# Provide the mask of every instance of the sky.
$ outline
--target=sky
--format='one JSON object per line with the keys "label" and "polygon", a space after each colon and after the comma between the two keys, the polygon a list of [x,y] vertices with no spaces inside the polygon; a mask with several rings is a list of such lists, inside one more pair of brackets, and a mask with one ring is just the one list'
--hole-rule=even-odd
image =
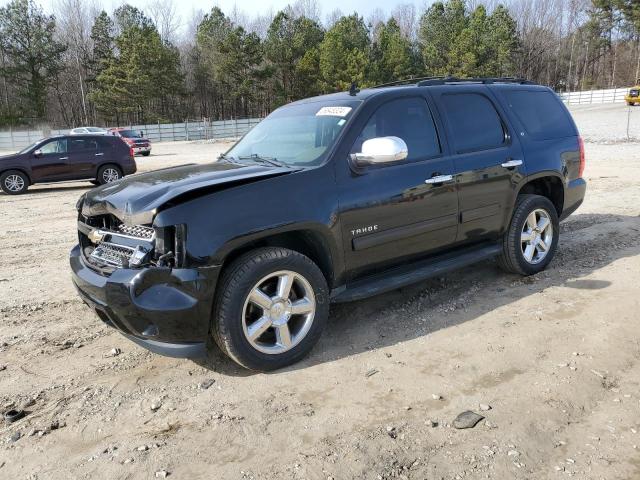
{"label": "sky", "polygon": [[[265,13],[272,9],[276,12],[296,0],[183,0],[175,0],[180,16],[184,18],[189,17],[193,10],[201,9],[208,13],[215,4],[226,12],[230,12],[235,5],[252,16],[257,13]],[[366,18],[368,13],[379,7],[388,14],[395,5],[402,3],[413,3],[419,11],[426,0],[319,0],[322,10],[322,21],[330,13],[337,8],[346,14],[357,12]],[[122,0],[94,0],[109,11],[124,3],[128,3],[144,10],[151,0],[130,0],[126,2]],[[37,0],[47,11],[51,11],[57,0]],[[0,5],[6,5],[10,0],[0,0]]]}

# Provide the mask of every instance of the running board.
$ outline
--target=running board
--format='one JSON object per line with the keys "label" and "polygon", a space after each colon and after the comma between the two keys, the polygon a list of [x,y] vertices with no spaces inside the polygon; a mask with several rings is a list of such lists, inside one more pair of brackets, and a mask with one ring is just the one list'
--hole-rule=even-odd
{"label": "running board", "polygon": [[397,267],[386,271],[346,285],[331,292],[331,301],[335,303],[354,301],[397,289],[417,282],[471,265],[480,261],[495,257],[500,254],[502,247],[498,243],[478,248],[468,249],[458,253],[439,256],[401,267]]}

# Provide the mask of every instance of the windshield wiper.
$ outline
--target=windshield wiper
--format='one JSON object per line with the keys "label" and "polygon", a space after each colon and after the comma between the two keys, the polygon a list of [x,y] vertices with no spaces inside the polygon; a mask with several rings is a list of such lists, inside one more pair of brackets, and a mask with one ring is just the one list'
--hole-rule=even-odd
{"label": "windshield wiper", "polygon": [[239,155],[238,160],[252,160],[261,163],[265,163],[273,166],[280,167],[289,167],[289,165],[279,161],[274,157],[269,157],[256,154],[250,154],[252,155],[240,156]]}

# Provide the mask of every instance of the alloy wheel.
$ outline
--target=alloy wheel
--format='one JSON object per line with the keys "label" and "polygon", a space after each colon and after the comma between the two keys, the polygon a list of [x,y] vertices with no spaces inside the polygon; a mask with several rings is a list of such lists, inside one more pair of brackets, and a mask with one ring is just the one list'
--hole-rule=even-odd
{"label": "alloy wheel", "polygon": [[109,183],[117,180],[121,177],[120,176],[119,172],[114,168],[108,168],[103,171],[103,175],[102,176],[105,183]]}
{"label": "alloy wheel", "polygon": [[549,213],[543,209],[536,209],[529,214],[523,226],[520,239],[521,243],[521,249],[524,259],[531,264],[537,264],[543,261],[546,257],[552,245],[554,232],[553,227]]}
{"label": "alloy wheel", "polygon": [[245,337],[252,347],[263,353],[270,354],[280,354],[290,350],[300,343],[305,337],[311,328],[316,310],[315,295],[309,282],[301,275],[292,271],[285,270],[272,273],[258,281],[250,291],[245,301],[242,316],[242,324]]}
{"label": "alloy wheel", "polygon": [[6,177],[4,183],[5,187],[10,191],[14,192],[18,192],[22,190],[25,185],[25,181],[20,175],[12,174]]}

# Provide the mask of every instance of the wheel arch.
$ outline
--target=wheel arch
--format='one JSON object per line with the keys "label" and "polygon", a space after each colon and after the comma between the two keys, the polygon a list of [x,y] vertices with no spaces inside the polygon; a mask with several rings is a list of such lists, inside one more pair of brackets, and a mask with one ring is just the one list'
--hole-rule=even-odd
{"label": "wheel arch", "polygon": [[24,174],[27,178],[29,182],[29,185],[33,185],[34,183],[30,174],[25,168],[21,167],[8,167],[6,168],[2,168],[0,171],[0,176],[1,176],[8,172],[13,171],[18,171]]}
{"label": "wheel arch", "polygon": [[556,172],[541,172],[537,174],[527,177],[524,181],[518,188],[516,193],[516,197],[523,194],[534,194],[544,196],[550,200],[556,209],[558,217],[560,217],[564,208],[564,195],[565,185],[561,176]]}
{"label": "wheel arch", "polygon": [[229,264],[242,255],[257,248],[266,247],[278,247],[290,249],[308,257],[320,268],[330,288],[335,283],[337,272],[336,266],[337,254],[337,248],[322,230],[307,226],[277,232],[269,231],[240,243],[229,244],[219,252],[222,259],[222,269],[224,270]]}
{"label": "wheel arch", "polygon": [[99,171],[103,168],[107,166],[113,166],[117,168],[123,174],[124,171],[122,166],[117,163],[118,162],[110,161],[106,161],[97,165],[96,170],[96,175],[97,175]]}

